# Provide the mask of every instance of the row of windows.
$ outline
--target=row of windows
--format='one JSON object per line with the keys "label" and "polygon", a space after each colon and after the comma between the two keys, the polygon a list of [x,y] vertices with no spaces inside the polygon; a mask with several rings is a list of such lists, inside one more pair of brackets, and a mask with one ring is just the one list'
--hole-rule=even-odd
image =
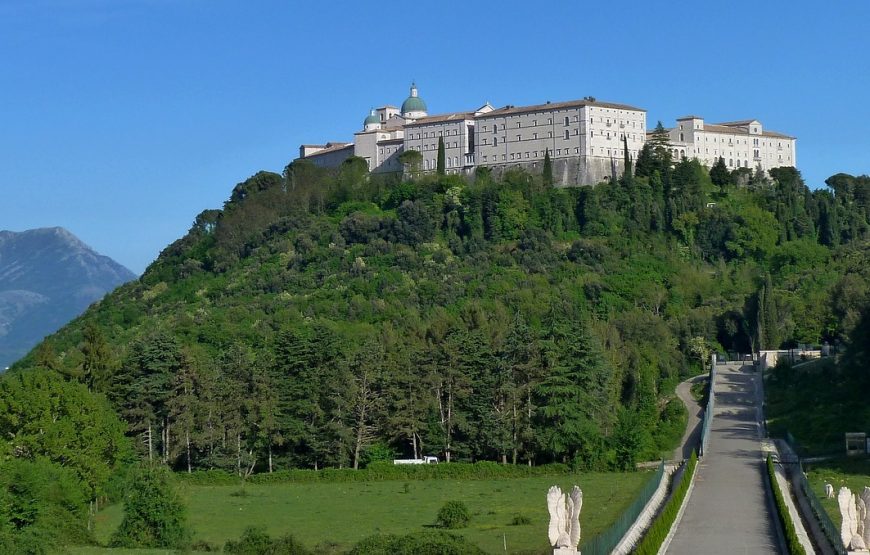
{"label": "row of windows", "polygon": [[436,131],[429,132],[415,133],[417,134],[410,133],[408,138],[410,139],[433,138],[452,135],[455,136],[459,134],[459,130],[455,129],[451,130],[449,129],[445,131],[438,131],[436,136]]}
{"label": "row of windows", "polygon": [[[501,161],[505,161],[509,158],[510,160],[537,159],[545,156],[545,151],[531,151],[531,152],[504,154],[492,156],[489,160],[487,154],[481,157],[482,162],[490,161],[495,162],[499,161],[499,155]],[[556,157],[575,155],[579,155],[580,151],[579,147],[574,147],[573,150],[569,148],[561,149],[556,149],[553,155]],[[621,151],[617,149],[606,149],[606,156],[613,156],[621,155]],[[600,148],[600,154],[605,156],[605,148]],[[629,151],[632,156],[637,156],[637,151]]]}
{"label": "row of windows", "polygon": [[[762,142],[757,138],[753,138],[753,146],[773,146],[773,141],[766,141]],[[717,142],[716,137],[711,138],[706,136],[704,138],[704,142]],[[728,141],[728,145],[736,144],[740,144],[740,140],[738,138],[734,143],[730,137]],[[721,137],[719,139],[719,143],[725,143],[725,138]],[[782,143],[780,140],[777,144],[777,148],[782,148]],[[680,141],[684,141],[684,135],[680,132]],[[791,144],[792,143],[788,142],[786,144],[790,150]],[[743,139],[743,144],[747,144],[747,140]]]}
{"label": "row of windows", "polygon": [[[445,164],[446,168],[456,168],[460,167],[459,161],[459,157],[445,157]],[[433,170],[437,169],[437,159],[425,159],[424,162],[424,170]]]}

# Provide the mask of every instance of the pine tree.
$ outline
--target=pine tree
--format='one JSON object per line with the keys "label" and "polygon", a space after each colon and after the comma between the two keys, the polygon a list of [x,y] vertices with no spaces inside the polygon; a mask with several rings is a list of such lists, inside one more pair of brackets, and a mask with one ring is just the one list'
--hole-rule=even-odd
{"label": "pine tree", "polygon": [[725,187],[731,183],[731,175],[727,168],[723,157],[719,157],[719,158],[709,172],[712,183],[718,187]]}
{"label": "pine tree", "polygon": [[545,155],[543,165],[543,182],[545,186],[549,187],[553,185],[554,181],[552,163],[550,156],[549,149],[545,149]]}
{"label": "pine tree", "polygon": [[437,156],[437,163],[436,170],[438,175],[445,175],[446,171],[446,167],[445,146],[443,139],[443,137],[439,137]]}

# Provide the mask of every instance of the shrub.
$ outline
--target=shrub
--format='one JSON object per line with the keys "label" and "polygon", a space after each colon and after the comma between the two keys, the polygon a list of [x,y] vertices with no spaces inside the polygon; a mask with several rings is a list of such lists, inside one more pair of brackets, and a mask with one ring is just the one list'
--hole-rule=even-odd
{"label": "shrub", "polygon": [[471,516],[467,506],[461,501],[449,501],[440,508],[436,520],[436,526],[443,528],[452,529],[463,528],[469,523]]}
{"label": "shrub", "polygon": [[634,552],[637,555],[653,555],[657,554],[662,544],[672,528],[690,486],[697,463],[697,454],[693,451],[679,482],[675,487],[673,494],[637,546]]}
{"label": "shrub", "polygon": [[247,527],[238,541],[227,541],[224,547],[224,552],[236,555],[308,555],[312,553],[290,534],[277,538],[272,539],[264,529],[255,527]]}
{"label": "shrub", "polygon": [[778,516],[783,528],[786,542],[788,550],[791,555],[805,555],[805,551],[798,538],[794,524],[788,512],[788,509],[776,479],[776,475],[774,465],[770,454],[768,454],[766,462],[768,476],[775,501]]}
{"label": "shrub", "polygon": [[40,457],[32,461],[21,459],[12,459],[0,465],[0,552],[9,554],[54,552],[67,543],[91,543],[92,537],[86,526],[88,522],[86,488],[72,470]]}
{"label": "shrub", "polygon": [[532,519],[528,516],[524,514],[516,513],[513,517],[510,523],[511,526],[527,525],[532,523]]}
{"label": "shrub", "polygon": [[440,531],[427,530],[402,536],[390,534],[379,534],[367,537],[356,544],[347,555],[482,555],[486,553],[463,537]]}
{"label": "shrub", "polygon": [[142,547],[163,548],[180,548],[186,546],[189,536],[186,526],[186,511],[172,486],[169,471],[164,468],[142,464],[130,473],[124,500],[124,516],[120,526],[111,537],[111,546],[116,547],[138,548]]}

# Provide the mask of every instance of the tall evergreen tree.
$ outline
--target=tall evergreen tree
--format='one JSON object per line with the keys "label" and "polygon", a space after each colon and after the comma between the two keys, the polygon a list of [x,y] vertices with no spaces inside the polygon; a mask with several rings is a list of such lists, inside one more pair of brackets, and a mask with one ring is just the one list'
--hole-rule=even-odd
{"label": "tall evergreen tree", "polygon": [[113,357],[109,346],[101,329],[91,321],[85,325],[83,332],[83,341],[81,349],[82,355],[82,361],[80,367],[81,378],[90,391],[105,392],[113,367]]}
{"label": "tall evergreen tree", "polygon": [[724,157],[719,157],[718,159],[709,172],[710,178],[713,184],[718,187],[724,187],[730,184],[731,179],[731,175],[725,164]]}
{"label": "tall evergreen tree", "polygon": [[445,146],[443,139],[443,137],[439,137],[437,154],[436,171],[438,175],[445,175],[446,171],[446,167]]}
{"label": "tall evergreen tree", "polygon": [[554,182],[552,163],[548,147],[545,151],[545,155],[543,165],[543,184],[548,187],[552,186]]}

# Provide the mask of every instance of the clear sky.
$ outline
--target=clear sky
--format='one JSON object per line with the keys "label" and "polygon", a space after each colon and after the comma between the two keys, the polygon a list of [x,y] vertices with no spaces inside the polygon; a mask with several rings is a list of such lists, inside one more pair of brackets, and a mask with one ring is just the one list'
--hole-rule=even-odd
{"label": "clear sky", "polygon": [[431,113],[475,108],[487,100],[496,106],[576,99],[587,95],[646,108],[650,124],[694,113],[712,122],[756,118],[767,128],[797,136],[798,165],[810,187],[820,187],[831,173],[870,173],[870,4],[867,0],[819,1],[639,2],[543,2],[405,1],[401,2],[238,0],[0,0],[0,229],[18,230],[62,225],[100,252],[140,273],[171,242],[185,233],[201,209],[220,207],[235,184],[261,169],[280,172],[296,155],[299,144],[351,139],[371,106],[402,103],[414,78]]}

